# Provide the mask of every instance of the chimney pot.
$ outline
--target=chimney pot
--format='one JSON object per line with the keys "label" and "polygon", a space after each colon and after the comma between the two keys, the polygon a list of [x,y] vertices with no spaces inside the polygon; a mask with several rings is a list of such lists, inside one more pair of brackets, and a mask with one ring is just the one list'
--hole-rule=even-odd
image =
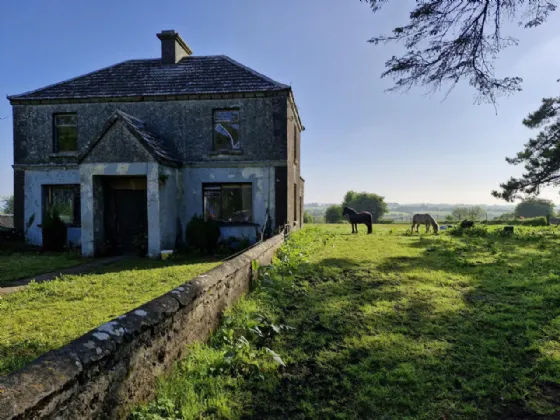
{"label": "chimney pot", "polygon": [[161,42],[161,59],[163,64],[176,64],[183,58],[192,55],[192,51],[190,48],[175,30],[162,30],[157,36]]}

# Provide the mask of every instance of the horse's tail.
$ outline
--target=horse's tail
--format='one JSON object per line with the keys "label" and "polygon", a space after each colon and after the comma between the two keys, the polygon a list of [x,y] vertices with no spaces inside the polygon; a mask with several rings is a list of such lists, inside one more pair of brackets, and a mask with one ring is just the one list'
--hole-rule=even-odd
{"label": "horse's tail", "polygon": [[371,234],[372,232],[373,216],[374,215],[370,214],[370,219],[368,225],[367,224],[368,230],[368,234]]}

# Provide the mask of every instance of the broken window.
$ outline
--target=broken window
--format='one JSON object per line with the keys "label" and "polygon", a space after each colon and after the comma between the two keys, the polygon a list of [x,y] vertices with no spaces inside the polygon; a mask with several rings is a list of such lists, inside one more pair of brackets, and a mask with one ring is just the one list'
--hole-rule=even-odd
{"label": "broken window", "polygon": [[69,114],[54,114],[54,153],[67,152],[73,152],[77,151],[77,113],[73,113]]}
{"label": "broken window", "polygon": [[56,209],[60,217],[66,224],[71,225],[79,226],[81,222],[80,185],[47,185],[43,187],[44,198],[43,196],[43,214]]}
{"label": "broken window", "polygon": [[230,109],[228,110],[215,110],[213,115],[214,135],[214,151],[240,150],[239,135],[239,109]]}
{"label": "broken window", "polygon": [[206,184],[203,186],[204,202],[204,211],[205,219],[211,219],[226,222],[252,222],[252,184],[248,183],[240,184],[227,183],[225,184]]}

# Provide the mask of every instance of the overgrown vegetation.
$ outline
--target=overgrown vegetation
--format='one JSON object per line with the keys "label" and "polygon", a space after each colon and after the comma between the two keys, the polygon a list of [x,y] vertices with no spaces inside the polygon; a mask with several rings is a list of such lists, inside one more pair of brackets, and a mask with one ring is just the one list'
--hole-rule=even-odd
{"label": "overgrown vegetation", "polygon": [[[443,232],[439,236],[410,234],[406,225],[376,226],[373,235],[350,235],[348,225],[305,228],[291,237],[272,270],[264,270],[253,293],[227,313],[223,324],[208,345],[196,345],[170,376],[161,382],[156,401],[134,413],[135,419],[216,418],[339,418],[414,419],[531,418],[539,414],[553,414],[559,409],[560,377],[560,236],[556,228],[517,227],[511,236],[503,236],[501,226],[475,227],[459,238]],[[275,332],[269,335],[256,333],[256,329]]]}
{"label": "overgrown vegetation", "polygon": [[[33,282],[23,290],[0,298],[0,376],[18,369],[45,352],[60,347],[90,330],[162,294],[219,264],[211,257],[175,256],[166,261],[141,259],[122,261],[102,268],[91,274],[66,276],[52,281],[38,284]],[[5,264],[18,264],[17,259]],[[45,264],[45,259],[38,259],[41,263]]]}

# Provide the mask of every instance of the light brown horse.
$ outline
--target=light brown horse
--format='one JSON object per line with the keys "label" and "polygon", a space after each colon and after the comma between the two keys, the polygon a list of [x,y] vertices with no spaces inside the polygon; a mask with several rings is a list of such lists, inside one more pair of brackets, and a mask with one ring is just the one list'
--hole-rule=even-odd
{"label": "light brown horse", "polygon": [[432,226],[435,234],[438,234],[439,228],[438,224],[433,217],[429,214],[414,214],[412,220],[411,234],[413,232],[415,225],[417,234],[420,224],[424,224],[426,228],[426,233],[430,232],[429,231],[430,225]]}

